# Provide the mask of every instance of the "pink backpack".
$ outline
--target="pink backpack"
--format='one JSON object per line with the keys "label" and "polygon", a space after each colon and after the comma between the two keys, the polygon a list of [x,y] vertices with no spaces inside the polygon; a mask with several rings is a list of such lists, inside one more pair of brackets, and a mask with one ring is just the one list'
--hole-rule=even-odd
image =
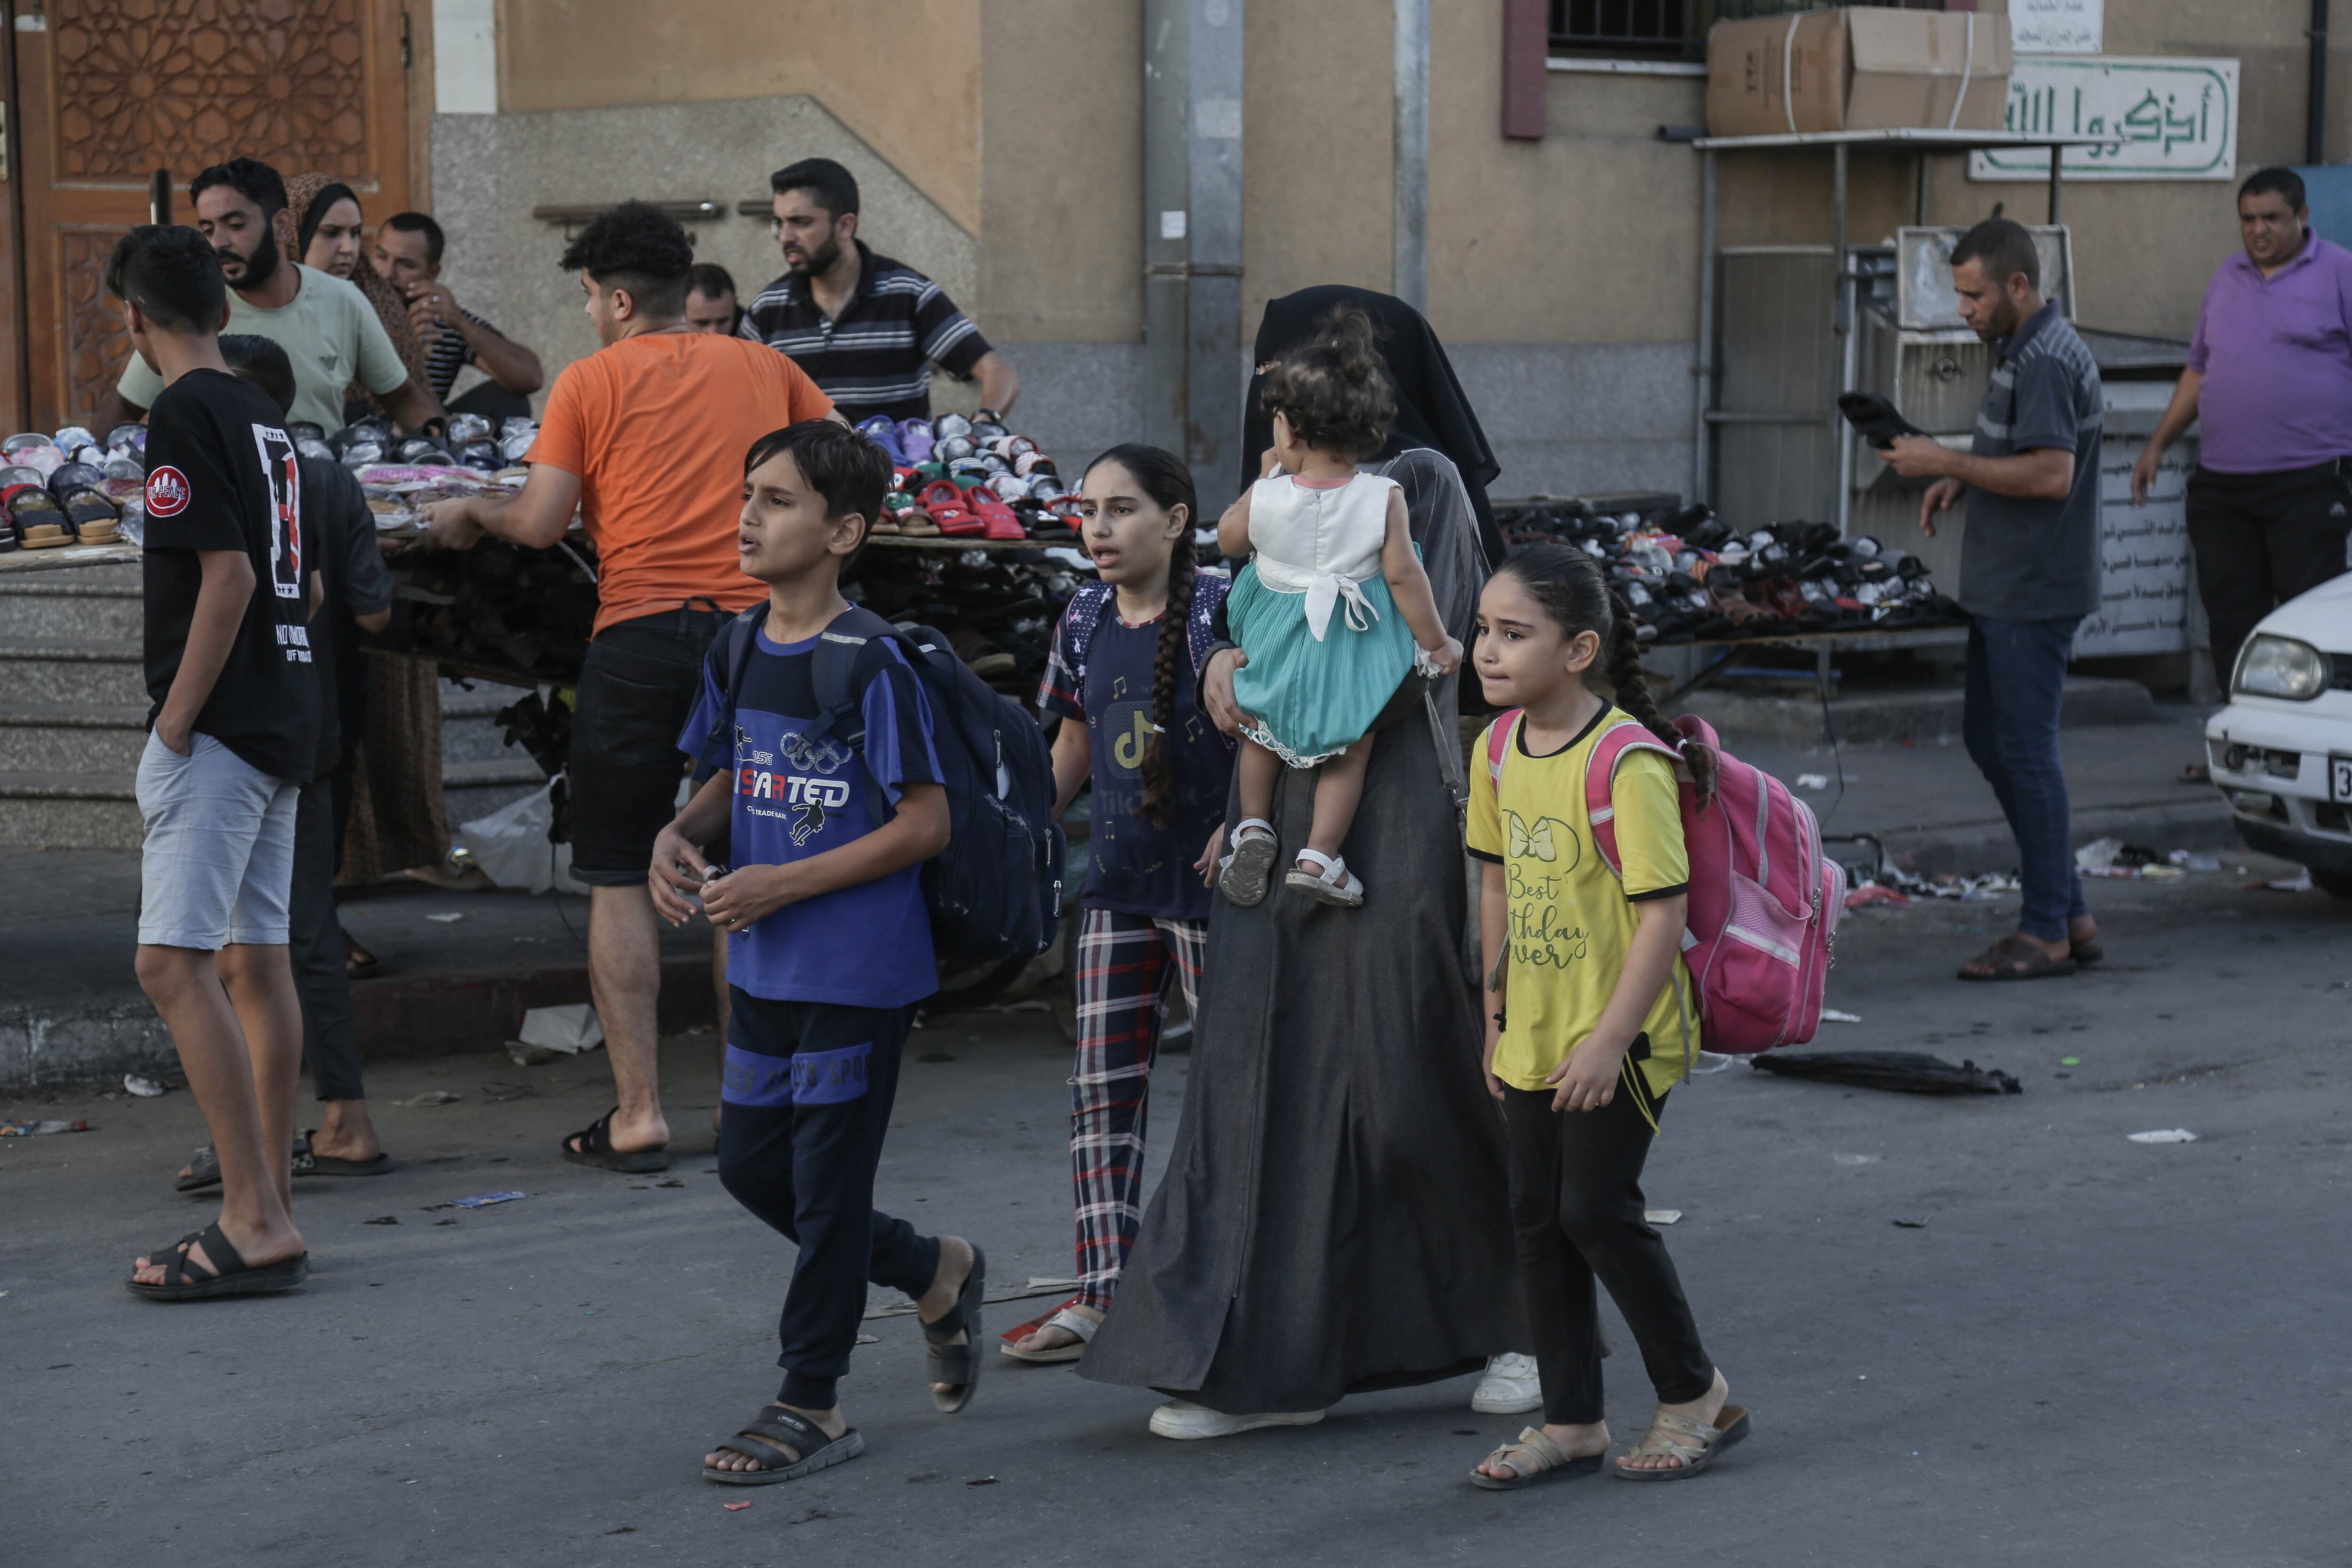
{"label": "pink backpack", "polygon": [[[1674,721],[1684,738],[1713,747],[1719,763],[1717,792],[1704,812],[1696,806],[1695,786],[1679,766],[1681,810],[1690,875],[1683,956],[1696,985],[1704,1049],[1722,1054],[1750,1054],[1811,1040],[1818,1029],[1835,926],[1843,907],[1844,876],[1839,865],[1822,857],[1817,818],[1780,781],[1722,751],[1709,724],[1685,715]],[[1605,730],[1593,745],[1585,777],[1586,803],[1595,847],[1612,873],[1622,878],[1612,820],[1612,784],[1618,763],[1630,752],[1647,749],[1679,763],[1679,753],[1637,721],[1625,717]],[[1499,715],[1489,731],[1487,765],[1499,796],[1503,763],[1521,710]]]}

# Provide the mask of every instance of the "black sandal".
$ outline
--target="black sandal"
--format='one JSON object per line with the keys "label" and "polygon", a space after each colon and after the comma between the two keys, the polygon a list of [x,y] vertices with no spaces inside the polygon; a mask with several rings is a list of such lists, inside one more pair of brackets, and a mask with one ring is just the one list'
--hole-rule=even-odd
{"label": "black sandal", "polygon": [[291,1173],[297,1177],[318,1176],[374,1176],[389,1173],[395,1166],[392,1157],[383,1151],[371,1160],[356,1161],[316,1153],[313,1142],[319,1130],[308,1130],[298,1141]]}
{"label": "black sandal", "polygon": [[[223,1179],[215,1146],[209,1143],[196,1151],[189,1163],[186,1173],[175,1179],[175,1192],[195,1192],[219,1185]],[[320,1173],[305,1168],[306,1163],[314,1159],[310,1152],[310,1132],[299,1134],[293,1146],[290,1169],[293,1175]]]}
{"label": "black sandal", "polygon": [[2051,958],[2035,943],[2026,942],[2013,934],[1995,943],[1969,963],[1983,966],[1989,973],[1972,973],[1966,965],[1958,973],[1958,979],[1968,982],[2008,982],[2074,975],[2079,967],[2075,957]]}
{"label": "black sandal", "polygon": [[667,1171],[671,1163],[667,1149],[619,1152],[612,1145],[609,1124],[618,1110],[617,1105],[591,1126],[564,1139],[561,1149],[567,1161],[624,1173],[645,1173]]}
{"label": "black sandal", "polygon": [[[171,1301],[213,1297],[269,1293],[299,1289],[308,1281],[308,1252],[258,1268],[247,1264],[215,1222],[202,1231],[189,1234],[162,1254],[150,1252],[149,1260],[164,1262],[164,1282],[152,1286],[130,1279],[125,1284],[136,1295],[151,1300]],[[193,1248],[201,1244],[214,1267],[210,1272],[192,1261]]]}
{"label": "black sandal", "polygon": [[837,1438],[829,1438],[814,1422],[780,1405],[765,1405],[731,1437],[715,1446],[715,1451],[736,1453],[757,1461],[762,1468],[752,1470],[720,1470],[705,1465],[701,1473],[707,1480],[728,1485],[765,1485],[792,1480],[860,1456],[865,1447],[861,1434],[852,1426]]}
{"label": "black sandal", "polygon": [[[970,1404],[979,1382],[982,1363],[980,1355],[985,1282],[985,1255],[976,1245],[972,1247],[972,1265],[954,1306],[936,1321],[920,1324],[925,1341],[929,1382],[953,1385],[953,1393],[943,1393],[935,1387],[929,1391],[936,1407],[945,1413],[959,1413]],[[966,1334],[966,1344],[957,1345],[946,1343],[960,1332]]]}

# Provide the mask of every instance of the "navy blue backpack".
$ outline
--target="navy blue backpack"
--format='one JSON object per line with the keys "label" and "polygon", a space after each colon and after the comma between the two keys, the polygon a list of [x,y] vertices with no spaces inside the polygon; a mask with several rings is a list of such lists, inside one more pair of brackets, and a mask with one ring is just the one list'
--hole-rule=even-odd
{"label": "navy blue backpack", "polygon": [[[821,716],[803,732],[812,739],[834,734],[864,755],[865,724],[861,693],[853,688],[854,670],[868,642],[896,641],[929,699],[951,824],[950,843],[920,870],[937,957],[942,963],[976,963],[1034,956],[1054,943],[1060,931],[1065,837],[1054,814],[1055,788],[1050,752],[1038,724],[1024,706],[992,689],[953,652],[945,636],[925,626],[901,629],[871,610],[854,605],[827,626],[814,654],[813,679]],[[719,634],[720,667],[727,670],[722,714],[730,715],[768,607],[762,603],[735,617]],[[892,816],[886,794],[868,777],[870,816],[878,825]]]}

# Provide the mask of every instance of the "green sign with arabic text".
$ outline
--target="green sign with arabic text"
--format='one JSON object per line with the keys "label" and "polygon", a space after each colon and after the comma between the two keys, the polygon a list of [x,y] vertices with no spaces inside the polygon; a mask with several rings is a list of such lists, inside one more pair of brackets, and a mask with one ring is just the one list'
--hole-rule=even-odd
{"label": "green sign with arabic text", "polygon": [[[2116,138],[2111,145],[2068,148],[2063,155],[2063,174],[2069,180],[2230,180],[2235,177],[2240,62],[2233,58],[2021,57],[2014,59],[2003,128],[2015,132]],[[1969,177],[1978,180],[2040,179],[2048,176],[2048,153],[2035,147],[1976,152],[1970,155]]]}

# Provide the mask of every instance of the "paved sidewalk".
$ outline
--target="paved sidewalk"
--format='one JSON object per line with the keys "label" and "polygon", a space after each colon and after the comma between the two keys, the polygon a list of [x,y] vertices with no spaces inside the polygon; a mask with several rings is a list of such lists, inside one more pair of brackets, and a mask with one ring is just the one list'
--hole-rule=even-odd
{"label": "paved sidewalk", "polygon": [[[346,928],[386,962],[385,973],[357,984],[364,1050],[373,1058],[481,1049],[509,1037],[526,1005],[586,1000],[584,899],[501,891],[449,893],[415,883],[389,883],[348,895],[341,907]],[[0,998],[0,1085],[100,1078],[171,1060],[169,1044],[131,977],[139,859],[134,851],[0,849],[0,883],[27,893],[0,907],[0,952],[8,954],[9,983]],[[1832,853],[1850,864],[1871,859],[1870,845],[1836,836],[1874,835],[1893,862],[1924,874],[2013,869],[2016,850],[1991,794],[1958,741],[1828,748],[1749,741],[1735,733],[1725,740],[1743,757],[1792,784],[1804,773],[1827,777],[1829,788],[1799,790],[1822,818]],[[2201,715],[2162,704],[2159,722],[2062,731],[2078,843],[2109,834],[2161,849],[2235,846],[2226,809],[2212,788],[2175,783],[2181,765],[2201,755]],[[711,1016],[708,930],[698,925],[666,934],[665,1022],[678,1026]]]}

